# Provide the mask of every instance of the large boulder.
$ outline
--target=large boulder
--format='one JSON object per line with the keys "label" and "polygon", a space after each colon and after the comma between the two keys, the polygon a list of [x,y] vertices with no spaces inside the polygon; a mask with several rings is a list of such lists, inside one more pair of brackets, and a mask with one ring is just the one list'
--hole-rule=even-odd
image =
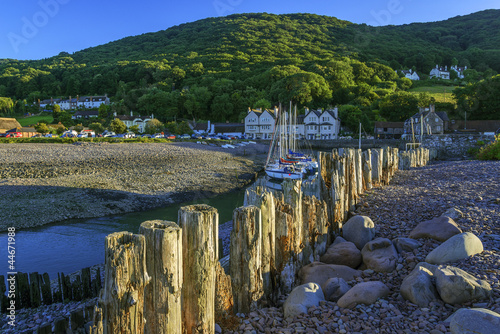
{"label": "large boulder", "polygon": [[432,281],[433,271],[429,270],[425,265],[418,264],[409,275],[405,277],[401,285],[400,292],[404,298],[421,307],[428,307],[430,302],[439,299],[436,289]]}
{"label": "large boulder", "polygon": [[474,301],[487,299],[490,297],[492,290],[491,286],[486,281],[477,279],[468,273],[458,268],[450,266],[438,266],[434,274],[436,281],[436,288],[443,301],[449,304],[461,304]]}
{"label": "large boulder", "polygon": [[342,230],[343,238],[349,241],[354,243],[358,249],[362,249],[366,243],[370,241],[374,238],[375,234],[375,226],[373,222],[369,217],[363,216],[358,215],[351,218],[343,225]]}
{"label": "large boulder", "polygon": [[390,292],[389,288],[383,283],[378,281],[371,281],[357,284],[352,288],[338,300],[337,305],[344,308],[354,308],[356,305],[361,304],[370,305],[376,302],[377,299],[387,296]]}
{"label": "large boulder", "polygon": [[421,247],[422,243],[417,240],[409,238],[396,238],[392,240],[392,242],[396,249],[399,253],[403,252],[410,252],[417,248]]}
{"label": "large boulder", "polygon": [[462,308],[457,311],[451,316],[450,329],[451,333],[456,334],[485,334],[498,333],[500,330],[500,314],[487,309],[479,308],[468,309]]}
{"label": "large boulder", "polygon": [[330,301],[335,302],[346,293],[350,288],[346,281],[341,278],[330,278],[322,285],[322,289],[326,300]]}
{"label": "large boulder", "polygon": [[299,270],[298,276],[302,284],[313,282],[321,286],[330,278],[341,278],[346,281],[350,281],[357,277],[361,276],[362,272],[354,269],[347,266],[342,265],[326,264],[319,262],[314,262],[310,264],[303,267]]}
{"label": "large boulder", "polygon": [[390,240],[385,238],[378,238],[365,244],[361,252],[362,254],[363,262],[369,270],[371,269],[377,272],[391,272],[395,269],[397,264],[398,254],[394,246]]}
{"label": "large boulder", "polygon": [[427,255],[425,261],[432,264],[442,264],[468,258],[483,251],[483,244],[479,238],[470,232],[466,232],[453,236],[437,247]]}
{"label": "large boulder", "polygon": [[444,241],[448,239],[454,235],[458,234],[462,232],[456,223],[450,218],[445,216],[441,216],[427,221],[422,222],[415,227],[410,234],[409,237],[414,239],[425,238],[431,238],[440,241]]}
{"label": "large boulder", "polygon": [[[338,237],[336,240],[328,249],[326,253],[322,257],[321,255],[320,261],[327,264],[333,264],[344,265],[348,266],[352,268],[356,268],[362,263],[362,258],[361,253],[354,243],[346,241],[342,238]],[[337,241],[339,238],[342,241]]]}
{"label": "large boulder", "polygon": [[285,318],[292,317],[296,316],[303,313],[307,313],[308,308],[315,306],[319,306],[320,301],[324,301],[325,299],[322,290],[320,286],[314,283],[309,283],[299,286],[292,290],[288,297],[283,305],[284,313]]}

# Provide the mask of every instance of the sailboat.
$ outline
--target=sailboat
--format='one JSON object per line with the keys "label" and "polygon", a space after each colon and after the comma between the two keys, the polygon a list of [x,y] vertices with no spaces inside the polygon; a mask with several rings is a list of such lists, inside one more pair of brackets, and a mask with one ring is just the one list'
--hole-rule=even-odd
{"label": "sailboat", "polygon": [[276,119],[274,131],[266,163],[265,171],[268,176],[275,179],[301,179],[309,175],[314,175],[318,169],[318,165],[316,161],[302,153],[297,152],[296,137],[296,106],[294,121],[292,122],[292,114],[290,105],[290,113],[285,112],[281,113],[281,104]]}

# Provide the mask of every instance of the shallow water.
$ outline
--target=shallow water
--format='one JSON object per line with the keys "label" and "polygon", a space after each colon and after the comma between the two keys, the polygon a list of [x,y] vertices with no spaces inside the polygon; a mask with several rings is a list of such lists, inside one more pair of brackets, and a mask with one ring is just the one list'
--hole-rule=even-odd
{"label": "shallow water", "polygon": [[[243,205],[244,189],[210,198],[204,198],[185,203],[176,204],[166,207],[140,212],[89,219],[72,219],[56,223],[28,229],[16,231],[15,242],[15,272],[34,272],[43,273],[47,272],[52,279],[56,278],[58,272],[71,273],[80,269],[104,262],[104,241],[106,236],[114,232],[123,231],[137,233],[142,222],[157,219],[177,222],[178,210],[183,206],[193,204],[207,204],[216,208],[219,213],[219,222],[223,223],[232,219],[232,213],[234,209]],[[0,275],[5,275],[8,271],[7,252],[7,233],[0,233],[0,262]]]}

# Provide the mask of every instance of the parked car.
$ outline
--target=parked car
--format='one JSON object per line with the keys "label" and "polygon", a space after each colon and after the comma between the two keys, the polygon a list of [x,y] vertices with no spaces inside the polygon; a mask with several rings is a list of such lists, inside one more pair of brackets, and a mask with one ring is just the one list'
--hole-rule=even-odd
{"label": "parked car", "polygon": [[176,136],[172,134],[168,135],[166,135],[166,138],[169,139],[176,139]]}
{"label": "parked car", "polygon": [[20,132],[10,132],[12,133],[7,133],[6,137],[9,138],[20,138],[22,137],[22,133]]}
{"label": "parked car", "polygon": [[7,137],[7,133],[0,133],[0,138],[3,137]]}
{"label": "parked car", "polygon": [[112,137],[116,135],[116,133],[111,131],[106,131],[103,133],[103,137]]}
{"label": "parked car", "polygon": [[151,138],[153,137],[149,134],[144,134],[143,133],[142,138]]}
{"label": "parked car", "polygon": [[191,137],[193,139],[202,139],[202,136],[198,134],[192,134]]}
{"label": "parked car", "polygon": [[188,134],[184,134],[182,135],[181,135],[177,138],[182,139],[190,139],[191,138]]}
{"label": "parked car", "polygon": [[88,138],[88,134],[86,133],[81,133],[77,135],[77,138]]}

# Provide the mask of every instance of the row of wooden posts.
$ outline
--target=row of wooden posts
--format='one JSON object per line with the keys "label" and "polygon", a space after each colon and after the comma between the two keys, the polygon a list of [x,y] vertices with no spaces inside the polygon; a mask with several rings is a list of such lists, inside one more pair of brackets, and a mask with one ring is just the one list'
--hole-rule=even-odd
{"label": "row of wooden posts", "polygon": [[[38,272],[26,273],[19,272],[13,276],[15,281],[15,304],[17,309],[24,308],[35,308],[44,305],[66,301],[79,301],[98,296],[102,286],[100,271],[98,268],[94,278],[91,277],[91,268],[83,268],[80,275],[76,275],[71,282],[70,276],[66,276],[62,273],[58,273],[58,289],[53,290],[51,287],[51,282],[48,272],[41,275]],[[7,291],[5,276],[0,275],[0,298],[1,312],[5,313],[9,303],[8,296],[4,293]]]}
{"label": "row of wooden posts", "polygon": [[409,166],[426,165],[429,153],[423,148],[407,156],[400,154],[394,147],[364,151],[352,149],[337,149],[329,153],[319,153],[321,199],[302,195],[301,181],[285,180],[281,195],[274,194],[261,187],[254,187],[246,191],[244,206],[234,210],[230,243],[229,276],[219,262],[218,214],[216,209],[206,205],[194,205],[180,208],[177,222],[149,221],[142,223],[139,233],[119,232],[107,236],[105,244],[105,282],[94,315],[94,323],[90,333],[214,333],[216,320],[219,324],[236,313],[246,313],[260,307],[275,304],[280,295],[289,293],[297,283],[296,274],[301,267],[319,259],[340,229],[364,191],[374,186],[387,184],[398,168],[401,160],[406,167],[409,158]]}

